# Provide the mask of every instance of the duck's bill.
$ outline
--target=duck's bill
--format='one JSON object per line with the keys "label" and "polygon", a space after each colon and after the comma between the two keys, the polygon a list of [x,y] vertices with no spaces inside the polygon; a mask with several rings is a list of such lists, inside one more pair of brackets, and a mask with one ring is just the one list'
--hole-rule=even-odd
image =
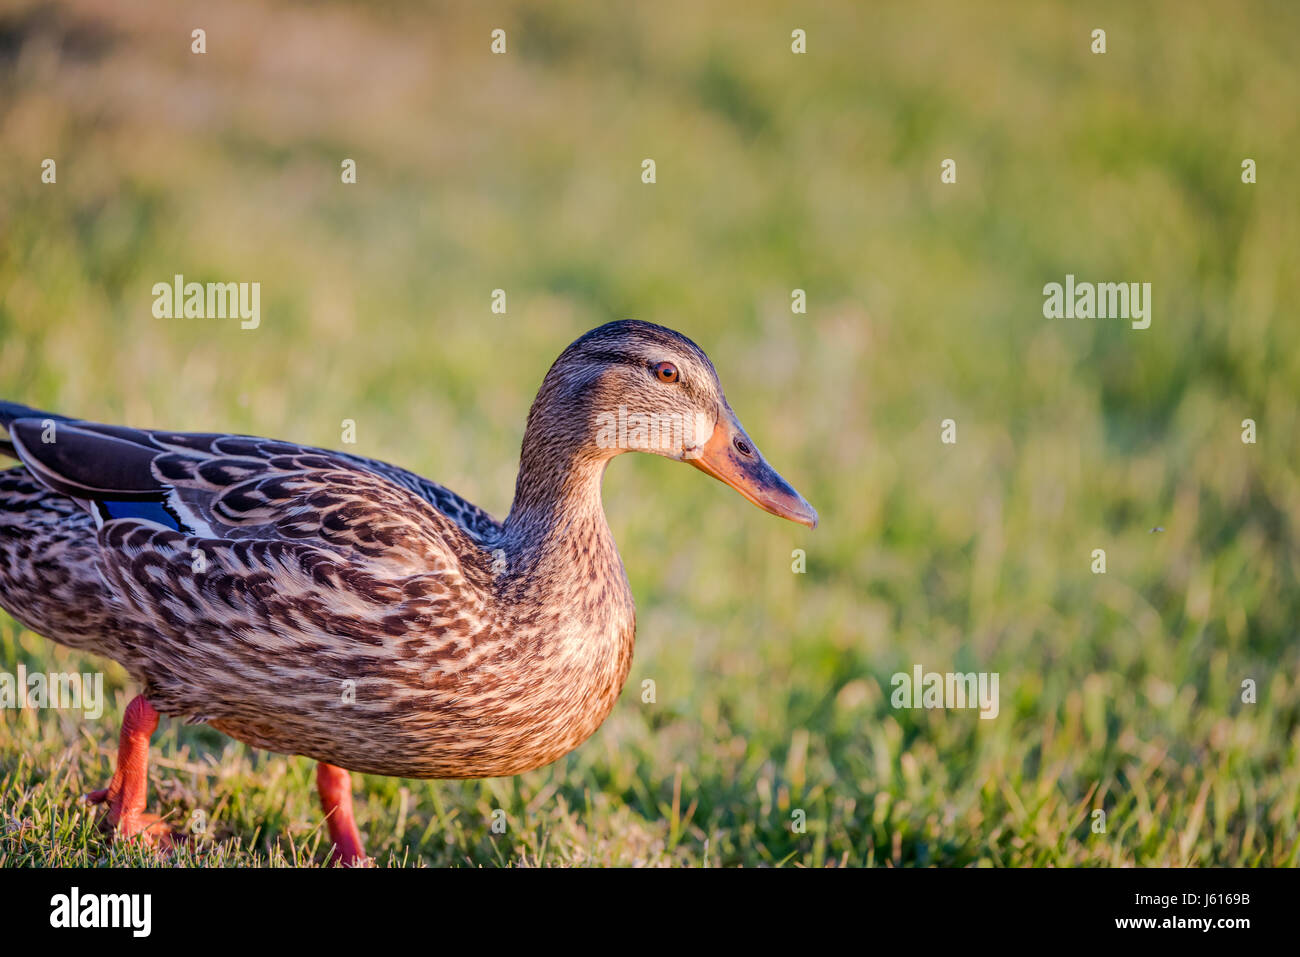
{"label": "duck's bill", "polygon": [[818,519],[815,509],[769,465],[729,409],[720,416],[711,436],[703,445],[684,453],[683,460],[730,486],[751,502],[770,513],[812,528],[816,527]]}

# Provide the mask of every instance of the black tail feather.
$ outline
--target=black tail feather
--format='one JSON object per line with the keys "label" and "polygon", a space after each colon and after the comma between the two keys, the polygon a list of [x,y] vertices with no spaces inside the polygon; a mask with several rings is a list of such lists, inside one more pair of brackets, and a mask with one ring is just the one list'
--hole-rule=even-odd
{"label": "black tail feather", "polygon": [[[39,410],[18,403],[0,400],[0,427],[7,431],[11,423],[17,419],[24,418],[52,419],[58,421],[74,421],[69,417]],[[0,454],[16,459],[20,458],[13,443],[6,436],[0,439]]]}

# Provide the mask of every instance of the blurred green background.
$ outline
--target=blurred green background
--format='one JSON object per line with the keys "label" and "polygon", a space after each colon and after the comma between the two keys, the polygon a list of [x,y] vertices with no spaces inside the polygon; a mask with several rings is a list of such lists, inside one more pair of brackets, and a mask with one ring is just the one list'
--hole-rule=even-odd
{"label": "blurred green background", "polygon": [[[1300,682],[1296,438],[1300,431],[1300,270],[1296,269],[1300,9],[1290,3],[833,3],[483,4],[101,3],[7,0],[0,8],[0,396],[95,420],[179,429],[254,433],[339,448],[342,419],[357,421],[357,452],[397,462],[443,483],[500,516],[508,510],[526,410],[549,363],[579,333],[614,318],[642,317],[684,331],[713,356],[733,406],[774,465],[821,511],[815,533],[770,518],[715,482],[651,456],[623,456],[606,476],[605,506],[639,605],[639,637],[629,684],[607,724],[569,758],[520,778],[472,783],[360,779],[359,820],[379,861],[440,864],[934,865],[1295,864],[1300,853]],[[59,649],[0,615],[0,669],[106,670],[116,703],[94,724],[74,712],[0,712],[0,865],[154,861],[150,853],[103,843],[75,796],[107,781],[130,681],[119,667]],[[156,741],[150,805],[190,824],[201,810],[208,835],[182,861],[323,861],[310,762],[254,752],[209,730],[165,722]],[[1002,713],[893,710],[889,676],[918,664],[935,671],[998,671]],[[262,324],[153,318],[151,286],[178,273],[196,281],[261,281]],[[1152,282],[1153,323],[1043,319],[1043,284],[1079,280]],[[207,54],[189,52],[193,28],[207,30]],[[791,314],[793,288],[807,290],[808,314]],[[939,442],[943,418],[958,422],[958,443]],[[356,159],[358,183],[340,183],[342,159]],[[493,289],[507,290],[507,315],[489,311]],[[1091,574],[1092,549],[1107,550],[1107,574]],[[507,54],[489,53],[494,28],[507,31]],[[791,573],[792,549],[807,550],[807,574]],[[943,159],[957,161],[957,184],[939,182]],[[1246,417],[1258,421],[1258,445],[1240,441]],[[1245,157],[1258,163],[1258,184],[1240,182]],[[1090,53],[1093,29],[1107,30],[1107,53]],[[657,161],[657,184],[641,183],[642,159]],[[44,158],[57,160],[57,184],[41,184]],[[1258,703],[1241,703],[1242,680],[1258,682]],[[807,54],[791,53],[793,29],[807,30]],[[508,832],[491,833],[493,809],[507,810]]]}

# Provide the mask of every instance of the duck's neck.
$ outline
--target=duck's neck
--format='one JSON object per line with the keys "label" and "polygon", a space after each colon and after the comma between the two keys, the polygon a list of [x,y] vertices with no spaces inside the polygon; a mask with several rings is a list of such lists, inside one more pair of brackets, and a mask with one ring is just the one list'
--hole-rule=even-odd
{"label": "duck's neck", "polygon": [[504,559],[505,567],[493,574],[501,618],[496,624],[516,651],[496,667],[496,679],[515,689],[507,700],[534,702],[523,724],[515,706],[501,735],[521,737],[520,755],[492,774],[511,774],[544,764],[571,750],[593,733],[611,711],[630,670],[635,628],[635,610],[630,589],[601,504],[601,480],[610,456],[574,435],[576,419],[546,421],[535,406],[525,433],[515,498],[493,558]]}
{"label": "duck's neck", "polygon": [[504,525],[502,542],[511,575],[536,577],[548,573],[561,575],[572,588],[585,579],[597,579],[608,570],[616,570],[621,577],[621,564],[602,508],[601,483],[609,458],[564,428],[551,427],[543,418],[532,415],[523,442],[514,502]]}

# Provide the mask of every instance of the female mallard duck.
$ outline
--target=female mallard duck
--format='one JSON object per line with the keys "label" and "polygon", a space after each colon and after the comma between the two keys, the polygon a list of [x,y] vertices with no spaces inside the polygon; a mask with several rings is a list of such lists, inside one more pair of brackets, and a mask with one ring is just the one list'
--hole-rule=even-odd
{"label": "female mallard duck", "polygon": [[163,823],[144,812],[148,745],[160,713],[211,727],[258,748],[314,758],[337,861],[365,858],[352,814],[349,771],[415,778],[464,778],[513,775],[547,764],[583,743],[607,717],[629,672],[635,626],[633,598],[601,505],[601,478],[610,459],[626,450],[648,451],[697,466],[773,514],[813,527],[817,513],[764,459],[729,407],[712,363],[693,341],[645,321],[620,321],[590,331],[567,348],[546,374],[527,421],[513,505],[504,523],[433,482],[387,463],[256,437],[140,430],[71,419],[0,401],[0,421],[10,436],[0,447],[23,465],[0,473],[0,604],[25,626],[65,645],[105,655],[121,663],[143,689],[126,710],[111,786],[87,797],[108,806],[105,823],[120,835],[168,841]]}

